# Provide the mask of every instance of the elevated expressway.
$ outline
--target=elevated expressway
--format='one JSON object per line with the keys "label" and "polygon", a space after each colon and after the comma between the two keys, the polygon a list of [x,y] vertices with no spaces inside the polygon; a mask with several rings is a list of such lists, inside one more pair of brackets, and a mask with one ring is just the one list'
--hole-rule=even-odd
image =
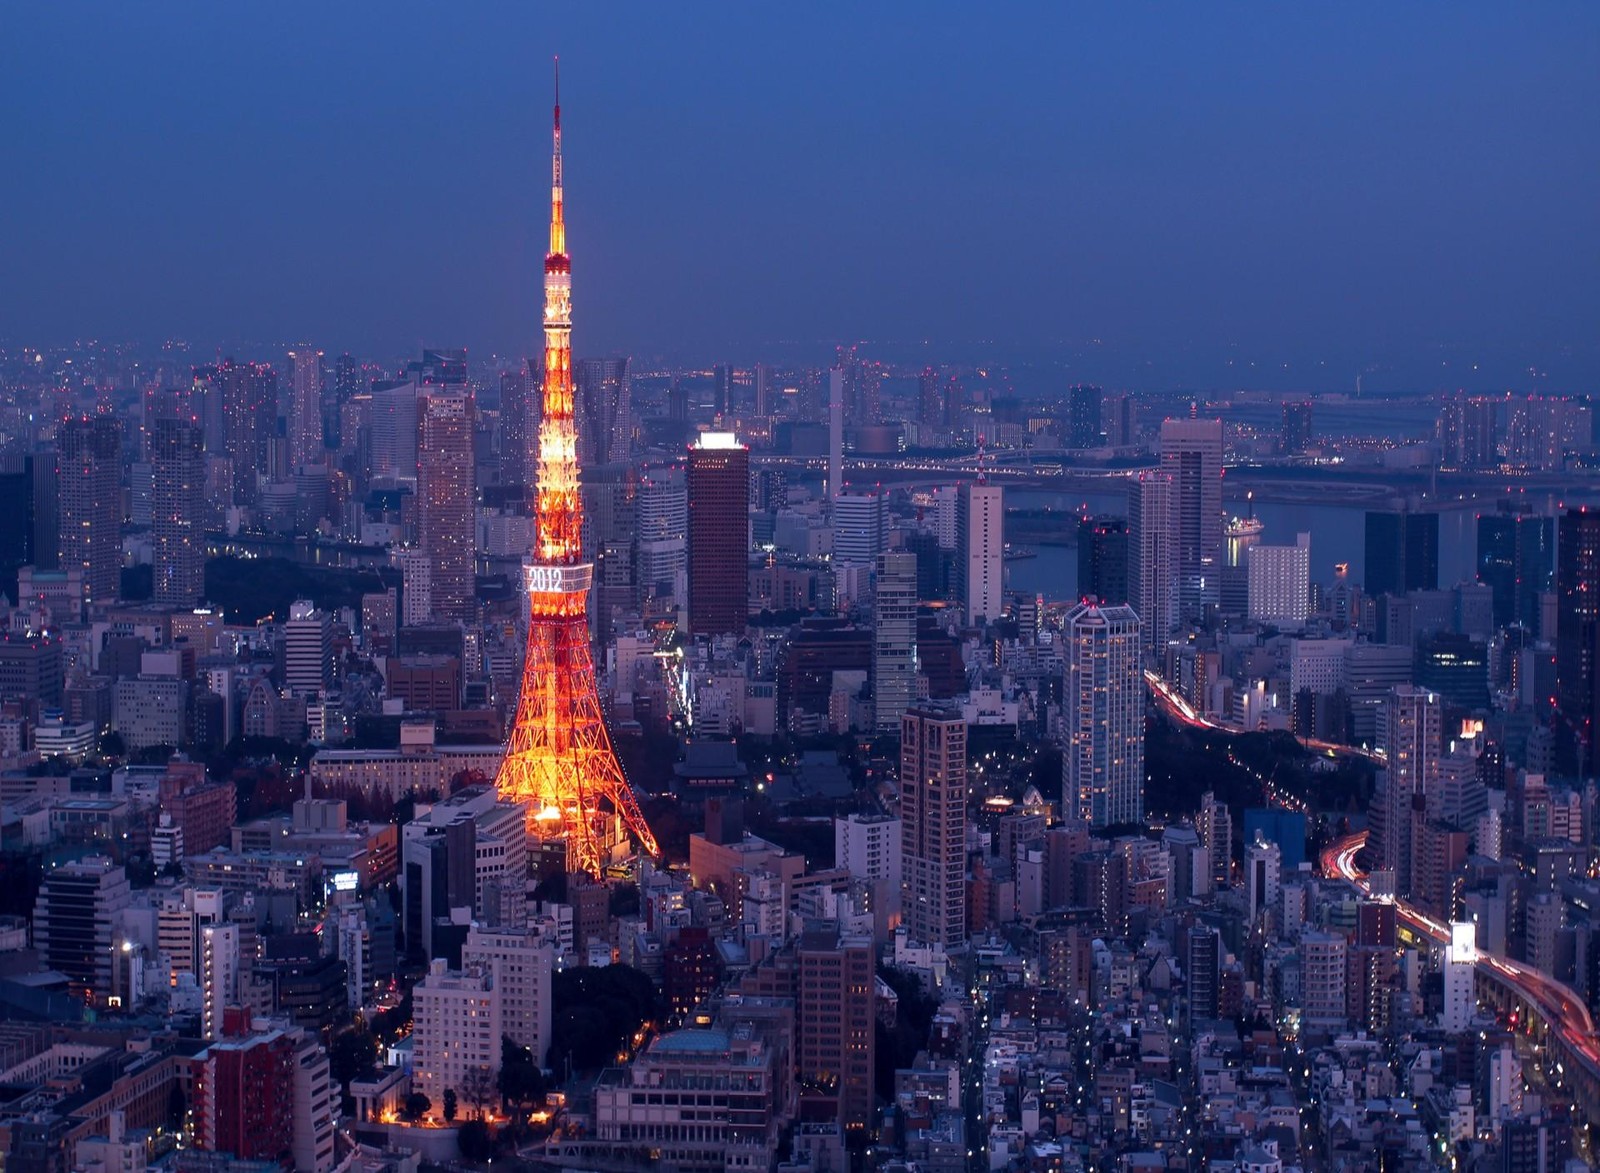
{"label": "elevated expressway", "polygon": [[[1480,950],[1477,956],[1477,991],[1479,999],[1517,1017],[1518,1025],[1542,1051],[1543,1066],[1551,1081],[1570,1095],[1589,1125],[1600,1123],[1600,1045],[1590,1011],[1573,990],[1538,970]],[[1356,869],[1356,857],[1366,843],[1367,831],[1337,839],[1322,852],[1321,865],[1324,876],[1346,880],[1366,895],[1371,892],[1365,874]],[[1404,901],[1394,899],[1399,924],[1416,937],[1441,947],[1449,944],[1449,926]]]}

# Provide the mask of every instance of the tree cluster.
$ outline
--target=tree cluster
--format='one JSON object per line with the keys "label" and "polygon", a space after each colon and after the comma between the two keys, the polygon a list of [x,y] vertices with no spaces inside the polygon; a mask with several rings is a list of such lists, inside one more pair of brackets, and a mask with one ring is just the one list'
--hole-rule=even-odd
{"label": "tree cluster", "polygon": [[603,967],[580,967],[555,973],[552,984],[552,1042],[546,1065],[560,1076],[568,1072],[592,1072],[615,1062],[617,1053],[624,1050],[642,1025],[655,1020],[659,1011],[654,983],[646,974],[630,966],[614,965]]}

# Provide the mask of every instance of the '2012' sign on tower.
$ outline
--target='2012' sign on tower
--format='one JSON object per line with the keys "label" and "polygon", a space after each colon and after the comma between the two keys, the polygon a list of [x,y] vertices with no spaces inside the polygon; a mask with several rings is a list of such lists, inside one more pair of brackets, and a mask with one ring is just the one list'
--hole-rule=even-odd
{"label": "'2012' sign on tower", "polygon": [[557,72],[549,250],[545,259],[543,415],[539,431],[536,547],[524,566],[531,620],[517,714],[495,782],[502,797],[530,803],[532,830],[541,837],[565,839],[568,870],[598,874],[617,842],[619,821],[648,855],[659,853],[611,743],[599,699],[586,614],[594,567],[583,559],[580,537],[582,514],[576,444],[571,353],[571,268],[565,240],[559,87]]}

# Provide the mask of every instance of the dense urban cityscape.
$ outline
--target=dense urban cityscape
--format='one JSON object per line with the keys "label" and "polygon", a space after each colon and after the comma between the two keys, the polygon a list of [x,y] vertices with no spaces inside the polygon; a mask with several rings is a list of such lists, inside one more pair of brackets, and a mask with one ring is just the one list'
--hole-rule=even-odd
{"label": "dense urban cityscape", "polygon": [[332,337],[216,352],[181,341],[0,344],[0,1164],[9,1173],[389,1173],[501,1167],[603,1173],[1154,1173],[1352,1173],[1433,1168],[1538,1173],[1594,1168],[1600,1104],[1600,873],[1600,400],[1580,390],[1372,388],[1354,371],[1345,390],[1106,388],[1005,361],[905,360],[868,341],[832,345],[812,362],[744,353],[685,363],[586,350],[585,241],[566,226],[584,191],[565,177],[558,73],[542,290],[523,315],[544,348],[515,358],[441,345],[401,355],[346,352]]}

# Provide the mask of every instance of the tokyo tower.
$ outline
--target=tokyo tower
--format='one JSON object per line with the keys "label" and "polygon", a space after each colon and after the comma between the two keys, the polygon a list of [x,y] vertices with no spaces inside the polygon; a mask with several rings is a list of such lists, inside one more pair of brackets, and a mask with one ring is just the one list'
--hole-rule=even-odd
{"label": "tokyo tower", "polygon": [[545,259],[543,415],[539,433],[536,547],[523,566],[531,608],[528,641],[517,713],[496,780],[497,791],[509,800],[530,802],[530,830],[543,838],[564,838],[568,870],[598,874],[616,840],[611,830],[619,819],[647,854],[659,852],[615,753],[601,713],[586,612],[594,565],[583,561],[580,536],[582,514],[577,460],[571,354],[571,269],[565,241],[559,88],[557,71],[549,252]]}

